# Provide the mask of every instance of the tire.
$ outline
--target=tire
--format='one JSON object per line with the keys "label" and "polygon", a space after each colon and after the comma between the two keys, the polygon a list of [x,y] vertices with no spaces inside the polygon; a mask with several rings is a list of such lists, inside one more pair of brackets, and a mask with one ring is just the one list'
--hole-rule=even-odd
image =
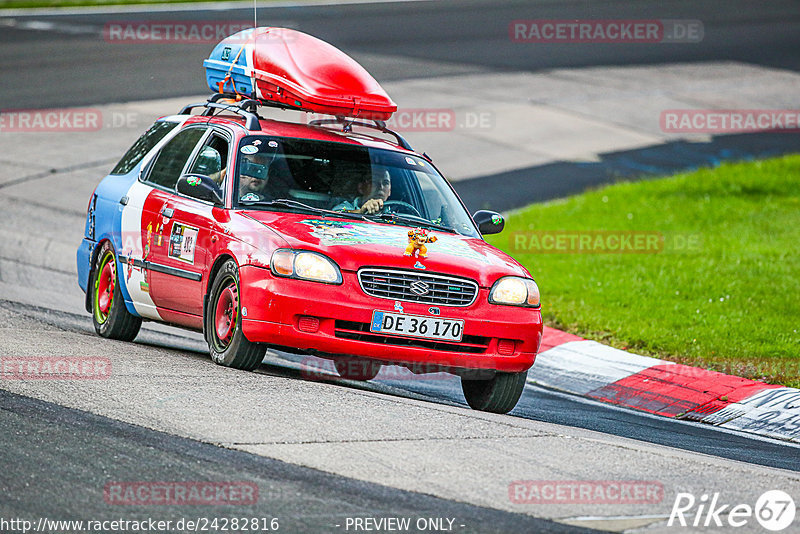
{"label": "tire", "polygon": [[142,319],[131,314],[127,309],[121,291],[119,277],[117,270],[117,260],[112,245],[108,242],[104,242],[101,246],[90,279],[88,290],[92,292],[90,301],[94,328],[98,335],[105,338],[123,341],[132,341],[138,333],[142,323]]}
{"label": "tire", "polygon": [[476,410],[502,414],[510,412],[516,405],[521,395],[525,385],[527,375],[527,371],[516,373],[505,373],[497,372],[491,380],[469,380],[462,377],[461,382],[464,396],[469,406]]}
{"label": "tire", "polygon": [[242,370],[251,371],[259,367],[267,349],[263,344],[253,343],[246,339],[242,331],[241,318],[240,286],[237,263],[229,259],[219,270],[211,286],[205,316],[205,336],[208,342],[211,358],[217,364]]}
{"label": "tire", "polygon": [[351,380],[362,381],[368,381],[374,379],[380,371],[382,365],[365,358],[349,357],[341,357],[334,360],[335,366],[340,377]]}

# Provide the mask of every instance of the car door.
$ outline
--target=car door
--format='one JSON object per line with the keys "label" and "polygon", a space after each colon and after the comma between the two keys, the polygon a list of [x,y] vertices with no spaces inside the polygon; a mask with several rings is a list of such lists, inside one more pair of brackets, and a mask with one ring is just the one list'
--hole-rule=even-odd
{"label": "car door", "polygon": [[161,149],[143,174],[143,186],[150,190],[144,203],[142,211],[141,227],[143,280],[140,286],[141,293],[140,298],[149,298],[156,308],[160,319],[167,322],[198,328],[202,326],[202,266],[204,261],[202,249],[197,248],[197,241],[202,238],[202,212],[187,217],[184,211],[176,211],[180,201],[175,189],[178,178],[186,171],[200,149],[209,132],[208,125],[192,125],[186,127]]}
{"label": "car door", "polygon": [[[161,264],[167,267],[168,273],[175,279],[172,283],[172,290],[162,299],[159,294],[159,305],[176,312],[187,314],[194,317],[176,318],[191,322],[192,326],[201,327],[203,311],[203,277],[207,276],[214,258],[211,249],[217,227],[214,211],[220,209],[212,204],[176,192],[169,195],[161,209],[161,223],[171,213],[170,223],[160,226],[162,239],[169,239],[168,245],[159,249],[160,253],[166,253],[165,257],[158,257]],[[224,186],[231,144],[230,137],[222,130],[210,128],[193,154],[184,172],[188,174],[198,174],[217,177]]]}

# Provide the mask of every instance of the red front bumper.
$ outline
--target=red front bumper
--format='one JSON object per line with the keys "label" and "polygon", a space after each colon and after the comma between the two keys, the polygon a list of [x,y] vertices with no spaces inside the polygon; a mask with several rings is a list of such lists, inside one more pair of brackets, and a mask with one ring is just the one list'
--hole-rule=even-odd
{"label": "red front bumper", "polygon": [[[526,371],[533,363],[542,337],[542,322],[539,310],[488,304],[488,290],[481,288],[474,303],[467,307],[439,306],[442,318],[465,320],[462,343],[433,343],[413,338],[371,334],[368,329],[374,310],[394,312],[395,301],[373,297],[363,293],[354,272],[343,272],[344,283],[338,286],[298,280],[274,277],[269,270],[253,266],[243,266],[239,269],[243,313],[243,334],[251,341],[334,354],[353,355],[390,362],[469,369],[492,369],[505,372]],[[430,304],[402,302],[403,313],[430,316]],[[299,322],[304,315],[319,318],[319,328],[314,332],[300,331]],[[500,350],[500,340],[504,340],[502,354]],[[409,339],[412,344],[424,346],[406,346]]]}

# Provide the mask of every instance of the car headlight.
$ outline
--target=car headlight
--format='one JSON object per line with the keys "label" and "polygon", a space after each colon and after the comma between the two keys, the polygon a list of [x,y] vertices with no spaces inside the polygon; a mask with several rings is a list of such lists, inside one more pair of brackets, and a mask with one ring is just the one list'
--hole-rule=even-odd
{"label": "car headlight", "polygon": [[277,276],[294,278],[332,284],[342,284],[342,277],[339,268],[332,260],[323,254],[307,251],[298,251],[287,249],[279,249],[274,252],[271,258],[270,267],[273,274]]}
{"label": "car headlight", "polygon": [[528,307],[540,307],[540,299],[539,288],[533,279],[512,276],[508,276],[499,279],[495,282],[490,291],[488,299],[490,303],[495,304]]}

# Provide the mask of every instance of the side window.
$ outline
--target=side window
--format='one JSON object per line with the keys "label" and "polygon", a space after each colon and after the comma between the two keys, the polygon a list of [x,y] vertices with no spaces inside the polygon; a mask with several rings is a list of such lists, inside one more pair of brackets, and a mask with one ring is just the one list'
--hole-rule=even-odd
{"label": "side window", "polygon": [[229,145],[227,140],[214,132],[206,141],[189,169],[188,173],[205,175],[211,177],[221,188],[224,184],[227,168],[228,149]]}
{"label": "side window", "polygon": [[200,139],[206,131],[204,128],[189,128],[180,132],[162,148],[151,168],[147,181],[173,190],[187,161]]}
{"label": "side window", "polygon": [[118,175],[123,175],[129,173],[149,151],[171,131],[177,126],[177,123],[171,122],[156,122],[133,144],[111,172],[111,174]]}

